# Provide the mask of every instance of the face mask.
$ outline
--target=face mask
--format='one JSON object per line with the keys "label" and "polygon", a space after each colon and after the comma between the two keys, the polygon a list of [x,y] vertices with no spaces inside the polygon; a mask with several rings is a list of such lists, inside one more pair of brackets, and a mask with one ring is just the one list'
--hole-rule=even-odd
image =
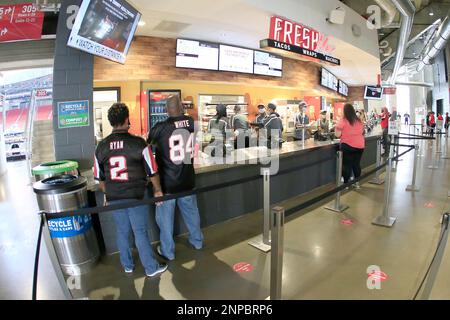
{"label": "face mask", "polygon": [[266,113],[265,112],[265,110],[263,109],[259,109],[259,113],[262,114]]}

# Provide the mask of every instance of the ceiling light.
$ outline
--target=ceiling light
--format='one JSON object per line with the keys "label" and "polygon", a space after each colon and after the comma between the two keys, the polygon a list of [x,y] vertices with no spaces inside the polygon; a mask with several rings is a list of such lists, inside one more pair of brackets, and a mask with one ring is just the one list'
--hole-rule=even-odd
{"label": "ceiling light", "polygon": [[434,13],[433,12],[429,12],[429,16],[434,16]]}
{"label": "ceiling light", "polygon": [[144,21],[139,21],[138,24],[138,26],[145,26],[146,24],[146,22]]}

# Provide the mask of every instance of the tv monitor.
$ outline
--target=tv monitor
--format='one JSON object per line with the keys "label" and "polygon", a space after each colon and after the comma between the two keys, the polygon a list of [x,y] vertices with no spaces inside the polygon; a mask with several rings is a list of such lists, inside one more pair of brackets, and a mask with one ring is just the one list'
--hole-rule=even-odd
{"label": "tv monitor", "polygon": [[382,87],[372,86],[366,86],[365,89],[364,97],[365,99],[374,100],[381,100],[382,98],[383,89]]}
{"label": "tv monitor", "polygon": [[282,77],[282,58],[274,54],[262,51],[254,50],[254,74],[271,76]]}
{"label": "tv monitor", "polygon": [[74,48],[120,63],[124,63],[141,15],[135,8],[123,0],[83,0],[71,31],[67,45]]}
{"label": "tv monitor", "polygon": [[254,63],[253,50],[237,47],[225,45],[221,44],[219,52],[219,71],[228,71],[253,74],[253,67]]}
{"label": "tv monitor", "polygon": [[176,67],[187,68],[191,68],[211,70],[218,70],[219,56],[219,44],[209,42],[192,40],[184,39],[177,39],[176,58]]}
{"label": "tv monitor", "polygon": [[348,96],[348,87],[346,83],[345,83],[341,80],[339,80],[338,92],[343,95],[346,96]]}
{"label": "tv monitor", "polygon": [[334,91],[338,91],[338,79],[330,72],[327,69],[323,68],[322,67],[321,76],[321,85],[325,87]]}

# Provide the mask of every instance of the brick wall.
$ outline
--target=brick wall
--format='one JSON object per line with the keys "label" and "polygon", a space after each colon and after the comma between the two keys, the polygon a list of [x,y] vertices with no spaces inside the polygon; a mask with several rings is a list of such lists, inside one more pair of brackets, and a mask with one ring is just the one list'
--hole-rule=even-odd
{"label": "brick wall", "polygon": [[[283,58],[283,77],[279,78],[275,77],[261,76],[228,72],[187,69],[175,67],[176,39],[149,37],[136,37],[131,46],[125,65],[121,65],[101,58],[95,58],[94,65],[94,81],[129,80],[162,80],[216,81],[232,83],[243,83],[247,86],[264,86],[294,88],[306,92],[315,89],[321,91],[313,93],[317,95],[325,95],[331,98],[343,98],[338,95],[333,95],[330,90],[324,89],[319,85],[320,67],[316,63],[296,60],[287,58]],[[308,95],[313,95],[310,91]]]}

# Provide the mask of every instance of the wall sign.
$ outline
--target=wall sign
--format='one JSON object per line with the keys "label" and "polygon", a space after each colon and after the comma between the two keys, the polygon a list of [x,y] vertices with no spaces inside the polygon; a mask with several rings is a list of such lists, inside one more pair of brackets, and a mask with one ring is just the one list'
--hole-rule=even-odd
{"label": "wall sign", "polygon": [[340,60],[324,53],[332,53],[336,48],[329,43],[329,37],[311,28],[295,22],[276,16],[271,16],[270,26],[269,39],[262,40],[259,45],[262,47],[269,47],[297,53],[311,58],[321,60],[336,65],[340,65]]}
{"label": "wall sign", "polygon": [[67,128],[88,126],[90,125],[89,116],[89,100],[84,100],[82,101],[58,102],[58,128],[61,129]]}
{"label": "wall sign", "polygon": [[41,39],[42,28],[44,19],[44,13],[40,11],[38,5],[31,3],[24,3],[26,4],[8,5],[0,5],[0,42],[20,41],[27,40],[36,40]]}

